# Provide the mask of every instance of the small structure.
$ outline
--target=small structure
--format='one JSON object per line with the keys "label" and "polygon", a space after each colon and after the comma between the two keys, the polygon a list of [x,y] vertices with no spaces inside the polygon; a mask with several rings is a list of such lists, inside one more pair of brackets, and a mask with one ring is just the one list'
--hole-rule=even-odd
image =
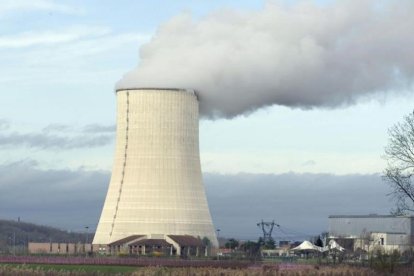
{"label": "small structure", "polygon": [[163,239],[141,239],[129,244],[129,253],[135,255],[174,255],[173,246],[173,245],[167,242]]}
{"label": "small structure", "polygon": [[206,255],[207,255],[207,250],[206,246],[204,246],[201,240],[192,236],[186,235],[167,235],[166,240],[171,242],[177,250],[177,255],[184,256],[200,256],[201,254]]}
{"label": "small structure", "polygon": [[329,251],[330,252],[334,251],[343,252],[345,251],[345,248],[339,245],[336,241],[332,239],[332,240],[329,241],[328,245],[324,246],[322,249],[323,252]]}
{"label": "small structure", "polygon": [[109,250],[109,254],[118,254],[122,253],[126,254],[130,251],[129,248],[129,244],[137,241],[146,237],[147,236],[141,235],[132,235],[125,238],[121,239],[120,239],[109,244],[107,246]]}
{"label": "small structure", "polygon": [[308,241],[304,241],[298,246],[292,249],[294,251],[311,252],[321,252],[323,251],[321,247],[315,245]]}
{"label": "small structure", "polygon": [[309,254],[313,255],[321,253],[323,251],[321,247],[315,245],[308,241],[304,241],[298,246],[292,249],[292,251],[296,253],[300,253],[301,255],[305,255],[306,257],[307,258]]}
{"label": "small structure", "polygon": [[279,248],[271,249],[263,249],[260,251],[263,258],[282,257],[287,257],[291,255],[290,248],[288,247],[277,247]]}

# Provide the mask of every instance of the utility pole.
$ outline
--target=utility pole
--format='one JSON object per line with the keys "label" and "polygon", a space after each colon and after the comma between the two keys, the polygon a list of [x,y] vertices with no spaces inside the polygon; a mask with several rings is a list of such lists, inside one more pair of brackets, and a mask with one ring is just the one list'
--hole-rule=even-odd
{"label": "utility pole", "polygon": [[88,232],[89,226],[85,226],[85,230],[86,234],[85,243],[87,244],[89,239],[88,238]]}
{"label": "utility pole", "polygon": [[278,227],[280,227],[280,225],[275,223],[274,220],[270,222],[266,222],[262,220],[262,221],[256,224],[263,232],[263,242],[265,243],[271,240],[272,240],[272,232],[275,225]]}
{"label": "utility pole", "polygon": [[219,260],[220,256],[220,242],[219,237],[220,239],[220,233],[221,229],[217,229],[216,231],[217,231],[218,248],[217,260]]}
{"label": "utility pole", "polygon": [[88,240],[88,232],[89,226],[85,226],[86,237],[85,240],[85,250],[86,258],[88,254],[87,250]]}
{"label": "utility pole", "polygon": [[16,235],[14,230],[13,235],[13,253],[14,257],[16,254],[15,250],[16,244]]}

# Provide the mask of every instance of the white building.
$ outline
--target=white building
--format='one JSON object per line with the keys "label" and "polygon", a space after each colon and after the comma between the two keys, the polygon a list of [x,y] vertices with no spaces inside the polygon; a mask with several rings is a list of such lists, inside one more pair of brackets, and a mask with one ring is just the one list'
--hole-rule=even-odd
{"label": "white building", "polygon": [[371,246],[370,250],[383,249],[387,252],[392,252],[395,250],[402,252],[409,250],[412,247],[410,239],[410,235],[403,233],[384,233],[372,232],[370,238]]}
{"label": "white building", "polygon": [[372,214],[370,215],[351,215],[329,216],[329,239],[335,239],[348,250],[356,250],[361,249],[365,251],[371,251],[380,249],[387,252],[391,252],[395,250],[402,252],[410,250],[413,246],[414,216],[403,216],[381,215]]}

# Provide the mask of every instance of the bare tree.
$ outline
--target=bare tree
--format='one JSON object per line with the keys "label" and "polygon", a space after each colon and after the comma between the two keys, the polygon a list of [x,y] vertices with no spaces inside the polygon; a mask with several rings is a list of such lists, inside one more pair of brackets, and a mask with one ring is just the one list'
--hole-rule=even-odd
{"label": "bare tree", "polygon": [[389,142],[385,149],[385,158],[387,161],[387,168],[385,169],[383,178],[390,184],[392,191],[390,194],[396,202],[396,208],[393,212],[396,214],[403,214],[409,211],[414,211],[414,185],[413,181],[414,171],[414,112],[404,117],[403,121],[394,125],[393,127],[388,130],[389,138]]}

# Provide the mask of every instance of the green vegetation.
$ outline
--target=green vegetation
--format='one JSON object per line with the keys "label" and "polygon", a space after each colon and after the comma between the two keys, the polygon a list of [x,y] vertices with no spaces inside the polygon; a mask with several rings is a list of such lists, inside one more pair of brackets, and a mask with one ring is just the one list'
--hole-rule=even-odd
{"label": "green vegetation", "polygon": [[[27,264],[23,265],[19,264],[0,264],[0,275],[4,275],[2,273],[6,271],[20,271],[18,270],[26,271],[41,272],[39,271],[48,272],[52,271],[61,273],[66,272],[79,273],[81,276],[83,273],[87,273],[84,275],[94,275],[92,274],[101,275],[120,275],[118,274],[126,275],[130,274],[135,271],[137,271],[137,267],[123,266],[115,266],[93,265],[65,265],[43,264]],[[55,275],[60,275],[59,273]]]}
{"label": "green vegetation", "polygon": [[239,245],[239,241],[235,240],[237,239],[230,238],[225,244],[225,248],[234,249],[236,249]]}

